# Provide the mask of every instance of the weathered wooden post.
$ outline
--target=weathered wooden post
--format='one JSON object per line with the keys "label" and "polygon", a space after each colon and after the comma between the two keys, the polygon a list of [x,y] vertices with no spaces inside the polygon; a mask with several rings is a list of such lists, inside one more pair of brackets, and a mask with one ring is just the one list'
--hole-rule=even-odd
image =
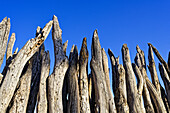
{"label": "weathered wooden post", "polygon": [[55,60],[55,64],[54,67],[53,72],[48,78],[48,99],[49,113],[53,113],[57,112],[59,113],[63,113],[62,93],[63,84],[65,75],[69,65],[68,63],[68,59],[65,54],[63,50],[62,39],[61,34],[62,36],[62,30],[60,29],[58,20],[56,16],[53,16],[53,22],[52,37],[54,45]]}
{"label": "weathered wooden post", "polygon": [[80,53],[79,64],[79,84],[80,100],[80,113],[90,113],[90,106],[89,99],[88,80],[88,56],[87,43],[86,38],[84,38],[82,44]]}
{"label": "weathered wooden post", "polygon": [[39,35],[33,39],[29,40],[25,45],[18,53],[14,59],[12,61],[7,70],[7,72],[3,81],[1,84],[0,91],[0,109],[1,113],[5,113],[6,110],[13,96],[15,90],[23,69],[26,63],[34,54],[45,40],[47,37],[51,29],[53,21],[48,22],[46,25],[43,29],[41,33],[39,33]]}
{"label": "weathered wooden post", "polygon": [[95,113],[101,112],[102,113],[107,113],[111,112],[112,113],[116,113],[116,110],[114,100],[110,98],[108,94],[109,92],[108,88],[107,87],[106,80],[107,82],[106,77],[103,66],[102,57],[102,53],[100,44],[97,32],[97,30],[95,30],[93,35],[91,51],[92,51],[92,57],[90,65],[91,66],[91,70],[93,78],[95,93]]}

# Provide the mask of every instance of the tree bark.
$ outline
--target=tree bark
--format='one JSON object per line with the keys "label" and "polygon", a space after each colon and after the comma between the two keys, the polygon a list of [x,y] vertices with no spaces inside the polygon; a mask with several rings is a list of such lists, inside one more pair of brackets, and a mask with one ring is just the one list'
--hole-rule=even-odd
{"label": "tree bark", "polygon": [[137,89],[135,77],[131,64],[130,56],[129,51],[129,50],[126,44],[124,44],[122,48],[122,53],[123,63],[126,73],[126,78],[127,84],[126,82],[127,87],[128,105],[129,105],[130,113],[138,113],[142,112],[141,106],[138,98],[137,97]]}
{"label": "tree bark", "polygon": [[[0,109],[1,113],[4,113],[6,110],[13,95],[21,74],[23,68],[26,63],[34,54],[47,37],[51,29],[53,21],[48,22],[42,31],[38,36],[33,39],[29,40],[25,45],[19,52],[17,55],[12,61],[8,68],[7,73],[0,88]],[[7,86],[9,87],[6,87]]]}
{"label": "tree bark", "polygon": [[50,60],[49,51],[45,52],[44,52],[42,56],[42,60],[41,73],[40,80],[39,91],[38,95],[37,108],[37,113],[47,113],[47,93],[46,88],[47,90],[46,86],[46,82],[48,75],[49,77],[50,65]]}
{"label": "tree bark", "polygon": [[67,113],[80,113],[80,107],[79,92],[79,88],[78,84],[77,71],[78,55],[77,45],[76,47],[75,45],[74,50],[72,56],[69,63],[68,74],[68,102],[67,109]]}
{"label": "tree bark", "polygon": [[62,32],[59,26],[59,24],[58,20],[56,16],[54,16],[53,19],[53,24],[52,37],[54,45],[55,60],[55,64],[54,67],[53,72],[48,78],[48,99],[49,113],[54,113],[56,112],[63,113],[62,93],[63,84],[65,75],[69,65],[68,64],[68,59],[65,55],[64,51],[63,50],[62,42],[62,38],[61,36]]}
{"label": "tree bark", "polygon": [[8,39],[10,30],[10,18],[6,19],[8,18],[6,17],[1,21],[0,26],[0,49],[1,47],[0,52],[0,68],[2,63],[3,63],[3,59],[6,51]]}
{"label": "tree bark", "polygon": [[84,38],[82,44],[80,53],[79,64],[79,83],[80,99],[80,113],[90,113],[89,95],[88,92],[88,75],[87,77],[88,73],[88,54],[87,45],[86,38]]}

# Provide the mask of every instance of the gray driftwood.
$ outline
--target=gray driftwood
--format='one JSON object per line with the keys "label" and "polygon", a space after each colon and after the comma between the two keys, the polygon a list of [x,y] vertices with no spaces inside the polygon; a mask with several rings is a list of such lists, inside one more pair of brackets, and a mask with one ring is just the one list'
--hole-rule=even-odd
{"label": "gray driftwood", "polygon": [[31,58],[27,63],[24,68],[22,73],[23,73],[18,83],[18,87],[14,95],[11,103],[12,105],[9,111],[9,113],[26,113],[26,110],[29,96],[31,83],[32,68],[33,58]]}
{"label": "gray driftwood", "polygon": [[150,81],[147,77],[146,79],[146,83],[149,90],[151,96],[153,100],[156,107],[157,112],[160,113],[167,113],[166,109],[164,105],[163,101],[157,92],[156,88],[155,87]]}
{"label": "gray driftwood", "polygon": [[130,111],[130,113],[141,113],[142,111],[142,110],[139,100],[137,92],[138,94],[138,92],[136,84],[135,76],[132,68],[130,57],[129,50],[126,44],[123,44],[122,51],[123,64],[126,72],[127,90],[127,94],[128,98],[127,99]]}
{"label": "gray driftwood", "polygon": [[88,54],[87,45],[86,38],[84,38],[82,44],[80,53],[79,64],[79,84],[80,100],[80,113],[90,113],[90,105],[89,101],[88,84]]}
{"label": "gray driftwood", "polygon": [[136,98],[140,99],[138,100],[141,107],[142,113],[145,113],[145,110],[142,97],[143,87],[143,78],[141,73],[139,69],[135,63],[132,63],[132,66],[138,82],[138,88],[137,97]]}
{"label": "gray driftwood", "polygon": [[112,69],[112,82],[114,89],[113,87],[114,91],[113,89],[115,97],[115,99],[114,97],[116,108],[118,113],[129,113],[129,107],[127,103],[127,93],[126,86],[125,71],[122,65],[118,63],[120,62],[118,61],[119,57],[115,58],[111,50],[109,48],[108,51],[110,57]]}
{"label": "gray driftwood", "polygon": [[[100,44],[97,32],[97,30],[95,30],[93,35],[92,44],[92,57],[90,65],[91,65],[91,69],[93,78],[95,93],[95,105],[93,106],[95,106],[94,110],[95,108],[95,113],[101,112],[102,113],[115,113],[116,111],[115,105],[113,99],[110,98],[108,94],[109,92],[108,88],[107,87],[106,80],[107,82],[106,77],[103,66],[102,57],[102,53]],[[110,103],[112,104],[112,108],[108,108],[110,107]],[[113,102],[110,102],[111,101]]]}
{"label": "gray driftwood", "polygon": [[56,16],[53,17],[53,22],[52,37],[54,45],[55,60],[55,64],[54,67],[53,72],[48,78],[48,99],[49,113],[53,113],[57,112],[59,113],[63,113],[62,93],[63,84],[65,75],[69,65],[68,63],[68,59],[65,55],[62,44],[62,39],[61,34],[62,36],[62,30],[60,29],[58,20]]}
{"label": "gray driftwood", "polygon": [[66,51],[68,44],[68,40],[64,43],[63,44],[63,50],[66,56]]}
{"label": "gray driftwood", "polygon": [[[42,57],[42,53],[44,52],[44,44],[42,44],[38,51],[34,54],[33,59],[34,57],[33,62],[32,71],[31,84],[31,88],[28,102],[27,109],[27,113],[31,113],[34,112],[35,107],[37,100],[37,95],[39,90],[39,86],[41,73]],[[39,32],[39,26],[37,29],[37,32]]]}
{"label": "gray driftwood", "polygon": [[166,90],[168,102],[170,105],[170,79],[166,70],[163,64],[161,64],[163,65],[159,64],[159,68],[161,77],[164,83],[165,88]]}
{"label": "gray driftwood", "polygon": [[5,17],[0,24],[0,68],[2,63],[3,63],[3,59],[6,51],[8,39],[10,30],[10,18]]}
{"label": "gray driftwood", "polygon": [[[0,90],[0,109],[1,113],[5,113],[6,110],[13,95],[21,74],[22,70],[24,67],[26,63],[34,54],[41,45],[44,42],[48,35],[51,29],[53,21],[48,22],[46,25],[43,29],[41,33],[39,33],[39,35],[33,39],[29,40],[25,45],[18,53],[16,57],[14,58],[9,66],[5,77],[1,85]],[[9,87],[6,87],[7,86]]]}
{"label": "gray driftwood", "polygon": [[159,81],[158,77],[155,63],[152,49],[151,45],[149,45],[148,56],[149,63],[148,67],[151,75],[153,85],[154,85],[159,95],[161,96],[160,84]]}
{"label": "gray driftwood", "polygon": [[[143,113],[169,113],[170,97],[170,52],[166,63],[158,51],[153,45],[149,43],[149,49],[148,53],[149,65],[148,67],[152,78],[152,84],[147,76],[146,63],[144,53],[137,45],[137,53],[135,59],[135,64],[131,62],[129,50],[126,44],[123,45],[122,50],[123,65],[119,64],[119,57],[115,57],[113,53],[110,49],[108,51],[110,58],[112,69],[112,82],[114,97],[110,86],[109,72],[108,59],[104,49],[101,47],[98,36],[97,30],[94,30],[91,49],[92,57],[90,64],[91,71],[88,76],[88,54],[86,38],[83,39],[82,46],[79,55],[78,53],[77,46],[73,46],[70,53],[69,61],[66,53],[68,42],[62,43],[62,34],[57,17],[55,15],[52,22],[51,20],[42,30],[39,26],[37,29],[35,38],[28,41],[22,49],[18,53],[18,49],[12,54],[15,38],[15,34],[13,33],[9,41],[8,46],[7,44],[10,28],[10,19],[4,18],[0,24],[0,67],[2,63],[6,51],[6,65],[0,75],[0,113],[33,113],[36,111],[39,113],[89,113]],[[52,74],[49,77],[50,65],[50,61],[49,52],[45,52],[44,42],[48,35],[52,27],[53,25],[52,36],[54,46],[55,62]],[[165,87],[164,89],[159,82],[153,55],[153,51],[161,63],[159,65],[159,71]]]}
{"label": "gray driftwood", "polygon": [[112,70],[112,88],[115,95],[116,89],[116,82],[117,70],[117,66],[116,59],[112,51],[110,50],[112,49],[108,49],[108,53],[110,58]]}
{"label": "gray driftwood", "polygon": [[68,102],[67,109],[67,113],[80,113],[80,107],[79,92],[78,80],[77,71],[78,55],[78,53],[77,46],[75,46],[73,51],[72,56],[69,61],[69,66],[67,74],[68,74]]}
{"label": "gray driftwood", "polygon": [[116,84],[116,90],[114,94],[115,96],[115,101],[117,112],[118,113],[129,113],[129,107],[127,103],[127,93],[126,86],[125,71],[123,65],[119,64],[117,67],[117,71]]}
{"label": "gray driftwood", "polygon": [[2,80],[3,78],[3,76],[0,72],[0,85]]}
{"label": "gray driftwood", "polygon": [[159,60],[164,66],[169,76],[170,76],[170,70],[167,63],[166,63],[156,48],[150,43],[147,44],[150,46],[151,46],[155,54]]}
{"label": "gray driftwood", "polygon": [[12,34],[8,43],[6,55],[6,59],[7,61],[9,57],[12,57],[12,52],[15,41],[15,33],[12,33]]}
{"label": "gray driftwood", "polygon": [[109,111],[113,113],[113,111],[114,113],[116,108],[115,107],[114,99],[110,85],[109,73],[108,60],[106,53],[104,49],[104,48],[101,49],[102,57],[103,70],[105,74],[105,76],[106,84],[108,96],[109,107]]}
{"label": "gray driftwood", "polygon": [[146,67],[146,63],[144,53],[139,47],[138,44],[136,48],[137,52],[135,59],[135,62],[141,72],[141,73],[143,77],[143,94],[142,92],[143,96],[144,104],[146,112],[149,113],[154,113],[154,109],[152,104],[150,95],[147,87],[145,78],[147,77]]}
{"label": "gray driftwood", "polygon": [[38,94],[37,109],[37,113],[47,113],[47,93],[46,89],[47,89],[46,87],[47,83],[46,85],[47,80],[46,82],[48,75],[49,77],[50,65],[50,58],[48,50],[47,52],[44,52],[42,56],[42,60],[41,73],[40,79],[39,90]]}

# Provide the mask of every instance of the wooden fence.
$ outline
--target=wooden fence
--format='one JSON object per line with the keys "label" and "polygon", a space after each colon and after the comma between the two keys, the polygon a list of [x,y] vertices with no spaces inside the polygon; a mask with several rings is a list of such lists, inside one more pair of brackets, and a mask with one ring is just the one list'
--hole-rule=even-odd
{"label": "wooden fence", "polygon": [[[88,58],[89,54],[87,48],[86,38],[83,39],[81,49],[79,54],[77,47],[73,45],[68,58],[66,54],[67,45],[68,41],[62,44],[62,31],[60,28],[58,20],[55,15],[52,20],[47,23],[44,28],[37,27],[36,35],[35,38],[31,39],[23,46],[21,50],[16,49],[14,53],[12,53],[15,40],[15,35],[13,32],[8,42],[8,40],[10,29],[10,18],[4,18],[0,24],[0,68],[3,61],[4,56],[6,52],[6,64],[1,74],[0,72],[0,113],[34,113],[35,111],[38,113],[111,113],[166,113],[170,112],[170,107],[169,109],[170,101],[170,54],[167,62],[163,59],[156,48],[152,44],[148,43],[149,48],[148,53],[148,57],[149,65],[146,64],[144,52],[137,46],[136,48],[137,52],[133,64],[131,61],[129,51],[127,44],[123,44],[121,51],[122,51],[122,57],[123,65],[119,63],[119,57],[115,57],[112,51],[109,48],[108,53],[110,58],[112,73],[112,84],[110,84],[109,73],[108,58],[105,51],[101,46],[99,40],[97,30],[94,31],[92,40],[91,53],[92,58]],[[50,61],[49,52],[45,51],[45,47],[43,43],[47,37],[52,28],[52,36],[54,47],[55,59],[55,63],[53,71],[51,75],[49,75],[50,69]],[[159,70],[156,69],[156,65],[154,61],[154,54],[155,54],[159,60]],[[159,71],[165,87],[164,89],[158,79],[158,71]],[[152,79],[152,83],[149,79],[147,73],[147,69],[149,70]],[[90,70],[88,70],[88,59],[90,59]]]}

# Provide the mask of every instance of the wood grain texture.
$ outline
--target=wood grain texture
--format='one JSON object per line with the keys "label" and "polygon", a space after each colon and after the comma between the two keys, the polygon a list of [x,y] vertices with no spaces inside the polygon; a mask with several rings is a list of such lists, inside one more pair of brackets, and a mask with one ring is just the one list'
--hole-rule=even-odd
{"label": "wood grain texture", "polygon": [[69,61],[69,66],[67,74],[68,74],[68,102],[67,109],[67,113],[80,113],[80,107],[79,92],[79,87],[78,82],[77,69],[78,57],[78,53],[77,46],[75,46],[73,52],[71,59]]}
{"label": "wood grain texture", "polygon": [[87,43],[86,38],[84,38],[82,44],[80,52],[79,65],[79,85],[80,101],[80,113],[90,113],[90,106],[89,99],[88,80],[88,56]]}
{"label": "wood grain texture", "polygon": [[161,65],[160,63],[159,66],[160,74],[164,84],[167,96],[168,102],[169,104],[170,102],[170,79],[166,70],[163,64]]}
{"label": "wood grain texture", "polygon": [[62,91],[64,80],[65,75],[69,65],[68,63],[68,59],[65,55],[64,51],[63,50],[62,40],[61,33],[62,35],[62,30],[60,29],[58,20],[56,16],[53,16],[53,22],[52,37],[54,45],[55,60],[55,64],[54,67],[53,72],[48,78],[48,99],[49,113],[54,113],[56,112],[63,113],[62,93]]}
{"label": "wood grain texture", "polygon": [[13,48],[16,38],[15,37],[15,33],[12,33],[12,34],[8,43],[7,48],[6,57],[6,59],[7,61],[10,56],[11,58],[13,54],[12,53]]}
{"label": "wood grain texture", "polygon": [[135,62],[139,69],[143,77],[143,94],[142,92],[143,96],[144,104],[146,112],[149,113],[154,113],[154,108],[152,104],[150,95],[147,87],[145,78],[149,76],[147,76],[146,67],[146,63],[144,53],[139,47],[138,44],[136,48],[137,52],[135,59]]}
{"label": "wood grain texture", "polygon": [[158,77],[155,63],[152,49],[151,45],[149,45],[148,56],[149,63],[148,68],[150,72],[152,80],[152,82],[156,89],[159,95],[161,96],[160,84],[159,81]]}
{"label": "wood grain texture", "polygon": [[157,92],[156,88],[155,87],[150,81],[147,77],[146,79],[146,83],[149,90],[151,96],[153,100],[156,107],[157,112],[160,113],[167,113],[166,109],[164,105],[163,101]]}
{"label": "wood grain texture", "polygon": [[153,51],[159,60],[164,66],[169,76],[170,76],[170,70],[167,63],[165,61],[160,54],[156,48],[150,43],[147,44],[152,47]]}
{"label": "wood grain texture", "polygon": [[9,113],[26,113],[27,106],[30,92],[31,86],[31,81],[32,71],[33,59],[35,58],[31,58],[27,63],[24,68],[20,79],[17,86],[18,86],[17,90],[16,90],[12,100],[11,102],[12,106],[10,108]]}
{"label": "wood grain texture", "polygon": [[127,93],[126,84],[125,71],[123,65],[119,64],[117,67],[117,71],[116,84],[116,90],[114,94],[115,96],[115,103],[117,111],[117,113],[129,113],[129,107],[127,101]]}
{"label": "wood grain texture", "polygon": [[[100,44],[97,32],[97,30],[95,30],[93,36],[92,41],[92,45],[91,49],[92,47],[91,53],[92,51],[92,58],[90,64],[93,78],[95,93],[95,106],[94,104],[95,108],[94,108],[95,113],[101,112],[102,113],[110,113],[108,112],[114,113],[116,112],[116,108],[115,105],[114,100],[110,98],[108,94],[109,94],[109,90],[108,90],[106,82],[107,80],[106,81],[106,76],[104,71],[102,59],[102,53]],[[109,107],[111,102],[112,106],[112,108]]]}
{"label": "wood grain texture", "polygon": [[37,113],[47,113],[47,106],[48,108],[47,104],[48,106],[47,101],[47,89],[46,91],[47,87],[46,89],[47,83],[46,85],[47,81],[47,77],[49,76],[50,68],[50,60],[49,51],[45,52],[44,52],[42,56],[42,60],[41,73],[40,79],[39,90],[38,94],[37,107]]}
{"label": "wood grain texture", "polygon": [[11,27],[10,22],[10,18],[5,17],[1,22],[0,25],[0,49],[1,47],[0,52],[0,66],[1,68],[1,64],[3,63],[4,56],[6,51],[8,39],[10,30],[10,25]]}
{"label": "wood grain texture", "polygon": [[127,46],[127,44],[123,44],[122,51],[123,64],[126,72],[126,78],[127,84],[126,82],[127,88],[127,94],[128,98],[127,99],[129,107],[130,113],[138,113],[142,112],[141,106],[138,98],[137,97],[137,88],[135,76],[132,68],[130,57],[129,50]]}
{"label": "wood grain texture", "polygon": [[[34,54],[43,42],[44,42],[48,35],[51,29],[53,21],[48,22],[46,25],[43,29],[41,33],[36,37],[35,38],[28,41],[23,48],[19,51],[17,55],[12,61],[8,68],[7,73],[1,85],[0,90],[0,109],[1,113],[4,113],[6,110],[13,95],[21,74],[23,68],[26,63]],[[6,87],[7,86],[9,87]]]}

